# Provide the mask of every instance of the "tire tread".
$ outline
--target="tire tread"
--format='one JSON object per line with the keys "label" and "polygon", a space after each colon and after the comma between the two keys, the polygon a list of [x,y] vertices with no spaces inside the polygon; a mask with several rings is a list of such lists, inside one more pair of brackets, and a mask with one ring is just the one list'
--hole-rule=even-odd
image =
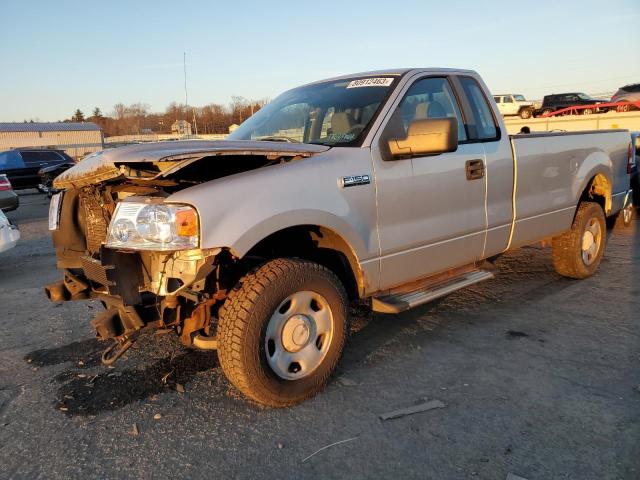
{"label": "tire tread", "polygon": [[[579,204],[570,230],[552,239],[552,257],[554,267],[557,273],[568,278],[581,279],[588,277],[594,272],[598,265],[603,254],[604,246],[606,242],[606,226],[604,217],[604,213],[601,206],[594,202],[583,202]],[[602,237],[603,235],[601,250],[599,254],[600,258],[589,267],[584,264],[581,257],[581,247],[584,224],[593,213],[601,217]]]}
{"label": "tire tread", "polygon": [[340,353],[345,342],[348,329],[348,318],[346,314],[347,296],[343,286],[334,273],[319,264],[305,260],[286,258],[279,258],[267,262],[246,274],[229,294],[219,312],[218,335],[218,354],[221,366],[229,381],[244,394],[257,402],[271,406],[282,407],[297,403],[318,393],[324,386],[339,359],[339,354],[329,369],[327,374],[317,379],[314,386],[302,395],[295,398],[288,398],[275,394],[264,384],[263,375],[256,367],[260,362],[259,357],[247,362],[244,345],[259,342],[261,338],[255,339],[256,335],[260,335],[260,329],[250,328],[250,322],[257,317],[270,316],[272,312],[266,311],[260,300],[263,295],[268,295],[273,286],[280,288],[277,284],[283,277],[299,284],[309,274],[324,278],[336,288],[343,306],[345,323],[342,338],[338,338]]}

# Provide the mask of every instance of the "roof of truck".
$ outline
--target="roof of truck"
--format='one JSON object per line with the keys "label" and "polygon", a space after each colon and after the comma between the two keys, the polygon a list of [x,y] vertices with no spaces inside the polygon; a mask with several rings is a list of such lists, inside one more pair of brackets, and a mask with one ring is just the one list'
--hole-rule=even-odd
{"label": "roof of truck", "polygon": [[401,68],[377,70],[342,75],[311,82],[307,85],[327,82],[330,81],[334,81],[365,77],[386,76],[401,76],[410,72],[432,72],[463,73],[467,74],[471,73],[475,74],[475,71],[466,69],[444,68],[437,68],[431,67],[429,68]]}

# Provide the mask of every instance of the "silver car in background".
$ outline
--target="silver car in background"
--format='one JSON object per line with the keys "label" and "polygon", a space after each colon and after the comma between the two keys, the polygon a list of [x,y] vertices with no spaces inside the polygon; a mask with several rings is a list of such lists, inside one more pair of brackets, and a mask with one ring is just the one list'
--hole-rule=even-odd
{"label": "silver car in background", "polygon": [[[617,90],[611,98],[611,102],[640,102],[640,82],[635,84],[631,84],[624,86]],[[628,111],[638,108],[631,105],[623,105],[619,107],[619,111]]]}

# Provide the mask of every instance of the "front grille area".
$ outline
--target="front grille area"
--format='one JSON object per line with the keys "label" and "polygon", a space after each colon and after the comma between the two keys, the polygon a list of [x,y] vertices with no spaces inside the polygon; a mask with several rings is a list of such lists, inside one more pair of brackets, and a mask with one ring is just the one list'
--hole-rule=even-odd
{"label": "front grille area", "polygon": [[95,253],[99,251],[102,244],[106,241],[107,230],[109,222],[108,213],[100,204],[99,200],[93,195],[85,193],[80,195],[80,204],[85,222],[85,229],[87,248],[91,253]]}
{"label": "front grille area", "polygon": [[114,283],[108,279],[108,269],[114,268],[107,266],[103,266],[100,261],[95,259],[91,257],[84,256],[81,258],[82,266],[83,270],[86,277],[91,280],[105,286],[110,286]]}
{"label": "front grille area", "polygon": [[101,260],[90,256],[83,256],[81,259],[84,276],[91,281],[107,287],[109,295],[121,297],[124,305],[139,305],[142,301],[140,291],[144,284],[142,262],[139,254],[120,252],[103,247],[100,252]]}

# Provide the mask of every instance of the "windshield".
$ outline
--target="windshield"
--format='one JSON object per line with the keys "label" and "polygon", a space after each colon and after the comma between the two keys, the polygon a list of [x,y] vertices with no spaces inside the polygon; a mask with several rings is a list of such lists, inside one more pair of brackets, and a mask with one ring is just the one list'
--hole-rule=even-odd
{"label": "windshield", "polygon": [[514,95],[515,100],[518,101],[522,102],[526,101],[525,97],[522,95]]}
{"label": "windshield", "polygon": [[591,98],[589,95],[582,93],[578,93],[577,95],[580,99],[585,100],[592,100],[592,96]]}
{"label": "windshield", "polygon": [[356,144],[372,121],[390,90],[394,80],[393,76],[369,78],[350,79],[304,86],[283,93],[247,120],[228,137],[229,140],[264,140],[347,146]]}

